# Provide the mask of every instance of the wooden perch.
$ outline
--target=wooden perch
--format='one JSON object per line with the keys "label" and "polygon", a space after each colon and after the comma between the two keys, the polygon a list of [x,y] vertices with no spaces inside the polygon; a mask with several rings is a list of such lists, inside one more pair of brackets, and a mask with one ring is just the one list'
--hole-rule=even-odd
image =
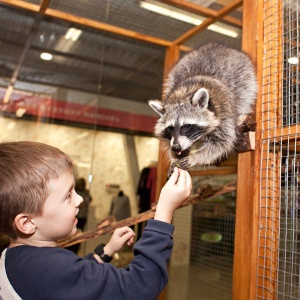
{"label": "wooden perch", "polygon": [[[154,203],[151,209],[147,211],[126,219],[116,222],[113,221],[113,218],[110,217],[103,220],[99,223],[98,227],[92,230],[76,235],[58,241],[57,245],[62,248],[70,246],[75,244],[84,242],[90,239],[92,239],[111,232],[117,228],[125,226],[129,226],[145,221],[154,217],[157,203]],[[198,193],[189,197],[179,208],[194,204],[217,196],[231,192],[236,190],[236,181],[228,184],[217,189],[212,189],[211,185],[202,186]]]}
{"label": "wooden perch", "polygon": [[256,123],[250,116],[246,116],[243,122],[238,126],[238,130],[240,133],[240,138],[237,143],[236,148],[239,153],[255,150],[255,135]]}

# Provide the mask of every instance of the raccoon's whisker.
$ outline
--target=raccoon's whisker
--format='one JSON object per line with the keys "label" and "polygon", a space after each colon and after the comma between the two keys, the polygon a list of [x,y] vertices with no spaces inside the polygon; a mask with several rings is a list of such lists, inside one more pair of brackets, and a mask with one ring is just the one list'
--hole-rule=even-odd
{"label": "raccoon's whisker", "polygon": [[201,135],[200,134],[196,132],[192,134],[189,138],[191,139],[195,138],[196,135],[197,137]]}
{"label": "raccoon's whisker", "polygon": [[199,139],[197,138],[201,136],[202,135],[198,133],[194,133],[194,134],[190,136],[190,139]]}

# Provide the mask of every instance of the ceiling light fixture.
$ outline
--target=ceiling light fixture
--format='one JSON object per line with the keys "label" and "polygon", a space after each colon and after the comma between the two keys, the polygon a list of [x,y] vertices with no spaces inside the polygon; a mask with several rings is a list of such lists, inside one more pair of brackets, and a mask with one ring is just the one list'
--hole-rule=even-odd
{"label": "ceiling light fixture", "polygon": [[67,40],[71,39],[73,41],[77,41],[82,33],[82,30],[81,30],[74,28],[69,28],[66,34],[65,35],[65,39]]}
{"label": "ceiling light fixture", "polygon": [[[204,21],[204,18],[198,16],[198,15],[190,13],[168,5],[156,1],[150,0],[146,0],[148,1],[140,1],[140,6],[143,8],[156,13],[169,17],[188,23],[198,26],[199,25]],[[208,29],[215,32],[235,38],[239,35],[236,31],[229,29],[225,27],[214,24],[208,26]]]}
{"label": "ceiling light fixture", "polygon": [[52,55],[49,53],[43,52],[45,53],[41,53],[40,57],[42,58],[40,59],[47,60],[51,60],[52,59]]}

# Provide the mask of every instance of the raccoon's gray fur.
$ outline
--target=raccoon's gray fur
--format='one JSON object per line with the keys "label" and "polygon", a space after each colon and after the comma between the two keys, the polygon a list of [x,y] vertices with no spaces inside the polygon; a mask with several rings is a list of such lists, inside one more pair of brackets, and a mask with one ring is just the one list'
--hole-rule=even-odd
{"label": "raccoon's gray fur", "polygon": [[254,67],[249,57],[243,52],[215,43],[209,43],[185,55],[173,68],[168,75],[164,91],[164,101],[150,100],[149,104],[160,116],[155,128],[155,135],[164,141],[166,147],[169,151],[169,156],[173,166],[178,163],[181,168],[186,169],[195,165],[209,165],[221,161],[234,151],[238,136],[237,125],[242,122],[244,116],[250,113],[256,99],[257,85]]}

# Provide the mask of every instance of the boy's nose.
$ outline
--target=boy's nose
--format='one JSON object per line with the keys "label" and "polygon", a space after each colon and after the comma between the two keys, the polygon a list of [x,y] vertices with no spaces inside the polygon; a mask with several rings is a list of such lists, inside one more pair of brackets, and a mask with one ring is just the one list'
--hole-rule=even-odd
{"label": "boy's nose", "polygon": [[77,194],[77,197],[75,202],[75,206],[78,207],[79,207],[79,206],[83,201],[83,197]]}

